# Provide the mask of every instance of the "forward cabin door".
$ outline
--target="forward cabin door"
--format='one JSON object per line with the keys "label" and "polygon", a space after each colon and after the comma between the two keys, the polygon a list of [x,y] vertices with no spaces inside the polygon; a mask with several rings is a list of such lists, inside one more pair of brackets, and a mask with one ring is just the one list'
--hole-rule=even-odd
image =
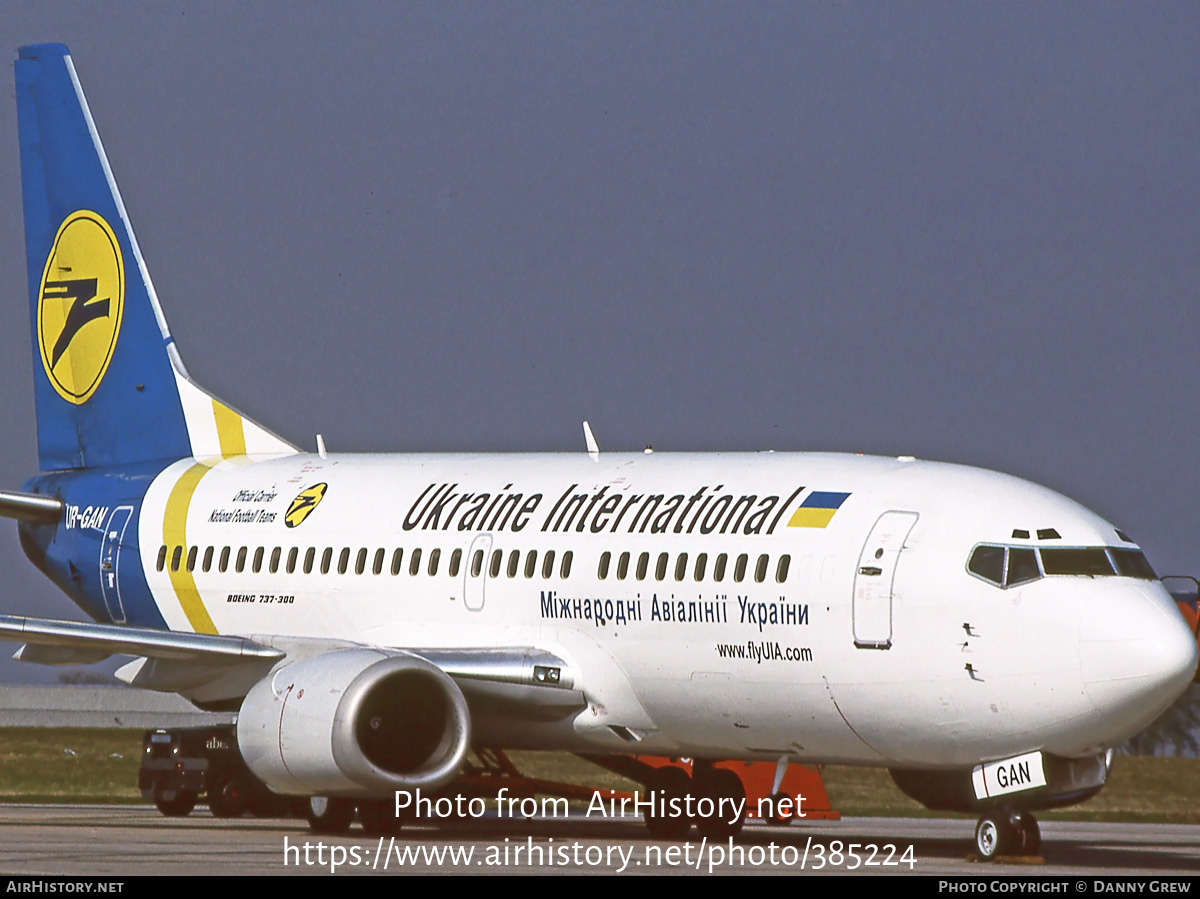
{"label": "forward cabin door", "polygon": [[863,548],[856,571],[853,590],[853,629],[855,646],[866,649],[889,649],[892,639],[893,586],[897,567],[907,538],[918,518],[918,512],[890,511],[883,514],[874,525]]}

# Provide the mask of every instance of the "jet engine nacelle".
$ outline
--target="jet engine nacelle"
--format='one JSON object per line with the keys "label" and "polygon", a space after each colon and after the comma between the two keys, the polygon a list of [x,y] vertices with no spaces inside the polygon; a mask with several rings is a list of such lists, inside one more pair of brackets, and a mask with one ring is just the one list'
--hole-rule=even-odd
{"label": "jet engine nacelle", "polygon": [[336,650],[284,666],[254,686],[244,699],[237,721],[238,745],[249,768],[273,790],[282,794],[364,796],[388,794],[396,790],[435,789],[454,779],[470,742],[470,719],[466,701],[456,683],[435,665],[414,655],[367,649]]}

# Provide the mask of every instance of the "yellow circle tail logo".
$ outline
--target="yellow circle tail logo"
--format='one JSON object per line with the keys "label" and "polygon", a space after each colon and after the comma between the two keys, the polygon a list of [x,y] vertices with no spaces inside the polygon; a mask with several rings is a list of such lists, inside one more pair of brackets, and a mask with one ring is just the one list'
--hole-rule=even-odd
{"label": "yellow circle tail logo", "polygon": [[106,221],[97,212],[78,210],[67,217],[60,227],[45,265],[40,285],[36,327],[41,360],[50,382],[58,394],[70,403],[81,405],[92,396],[102,381],[114,353],[123,314],[125,280],[122,255],[116,236]]}
{"label": "yellow circle tail logo", "polygon": [[326,492],[328,485],[322,482],[314,485],[301,492],[291,503],[284,517],[285,524],[289,528],[293,528],[303,523],[321,501]]}

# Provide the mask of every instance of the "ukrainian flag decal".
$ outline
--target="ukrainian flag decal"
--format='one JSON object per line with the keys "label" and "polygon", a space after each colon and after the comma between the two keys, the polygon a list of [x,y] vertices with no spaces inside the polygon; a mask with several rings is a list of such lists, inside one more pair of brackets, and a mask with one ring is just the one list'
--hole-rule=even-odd
{"label": "ukrainian flag decal", "polygon": [[788,527],[825,528],[829,523],[838,509],[851,494],[834,492],[813,492],[804,501],[791,517],[788,522]]}

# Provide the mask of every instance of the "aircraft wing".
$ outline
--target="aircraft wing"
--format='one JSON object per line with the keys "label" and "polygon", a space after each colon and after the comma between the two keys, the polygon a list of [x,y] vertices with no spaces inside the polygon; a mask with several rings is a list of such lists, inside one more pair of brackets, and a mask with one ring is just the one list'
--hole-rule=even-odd
{"label": "aircraft wing", "polygon": [[[207,693],[206,687],[217,687],[232,700],[280,661],[310,657],[322,651],[365,645],[267,636],[252,637],[177,632],[91,623],[0,615],[0,641],[23,642],[14,658],[44,664],[85,664],[100,661],[114,654],[141,657],[117,675],[133,685],[156,690]],[[533,647],[466,648],[370,647],[389,653],[417,656],[435,665],[452,678],[468,696],[484,702],[543,709],[583,706],[582,694],[574,689],[574,675],[566,662],[551,652]],[[244,676],[230,680],[231,669],[243,669]]]}
{"label": "aircraft wing", "polygon": [[433,663],[452,678],[477,710],[487,709],[502,713],[507,712],[521,717],[552,718],[581,709],[587,704],[584,695],[576,686],[574,674],[566,662],[551,652],[532,647],[510,648],[449,649],[413,648],[406,651]]}

